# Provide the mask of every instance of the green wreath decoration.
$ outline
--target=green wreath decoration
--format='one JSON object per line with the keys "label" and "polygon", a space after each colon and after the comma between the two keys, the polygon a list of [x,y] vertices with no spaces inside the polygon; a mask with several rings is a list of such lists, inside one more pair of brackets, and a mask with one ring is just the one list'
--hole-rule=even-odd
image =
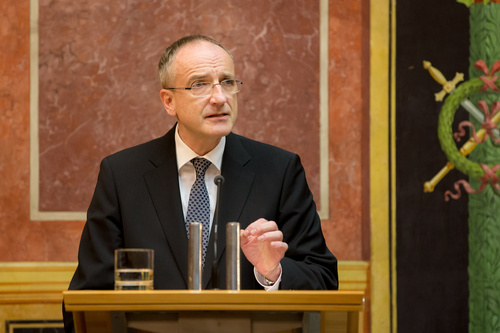
{"label": "green wreath decoration", "polygon": [[[440,142],[441,148],[447,157],[449,161],[453,163],[456,169],[469,176],[478,179],[482,178],[485,174],[485,172],[479,163],[475,163],[460,153],[453,138],[453,133],[452,124],[457,110],[462,100],[469,97],[472,93],[477,92],[485,85],[485,82],[479,78],[475,78],[461,84],[458,88],[456,88],[453,94],[449,95],[442,107],[438,121],[438,137]],[[500,79],[495,81],[495,85],[500,89]],[[500,177],[500,168],[495,174]],[[493,165],[488,165],[489,168],[493,168]]]}

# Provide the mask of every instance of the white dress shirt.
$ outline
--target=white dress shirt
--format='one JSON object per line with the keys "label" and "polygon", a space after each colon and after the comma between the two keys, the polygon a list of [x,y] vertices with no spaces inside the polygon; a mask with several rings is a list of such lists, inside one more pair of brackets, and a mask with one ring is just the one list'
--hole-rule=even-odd
{"label": "white dress shirt", "polygon": [[[211,164],[206,171],[205,176],[205,180],[210,202],[210,230],[212,225],[215,211],[217,191],[217,187],[214,182],[214,178],[221,173],[222,159],[226,141],[226,137],[222,137],[218,145],[204,156],[200,156],[197,154],[183,142],[178,133],[178,127],[176,127],[175,138],[176,153],[178,170],[179,186],[183,212],[185,217],[187,213],[188,204],[191,188],[195,181],[196,177],[195,169],[191,161],[193,158],[200,157],[210,160]],[[265,281],[265,277],[254,268],[254,272],[257,282],[267,290],[278,290],[281,279],[281,275],[275,283],[271,285]]]}
{"label": "white dress shirt", "polygon": [[222,137],[218,145],[210,152],[203,156],[199,156],[184,143],[180,137],[176,127],[175,140],[178,171],[180,192],[184,217],[185,217],[187,213],[189,197],[192,185],[194,184],[196,177],[195,169],[191,161],[193,158],[200,157],[210,160],[211,164],[205,172],[205,180],[210,202],[210,226],[211,228],[214,216],[216,201],[216,195],[217,189],[213,179],[217,176],[221,174],[221,170],[222,158],[225,146],[226,137]]}

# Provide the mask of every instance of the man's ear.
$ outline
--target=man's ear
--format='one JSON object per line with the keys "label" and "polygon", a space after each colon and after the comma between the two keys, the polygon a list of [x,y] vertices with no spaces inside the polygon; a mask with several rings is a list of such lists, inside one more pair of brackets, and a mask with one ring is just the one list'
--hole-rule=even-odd
{"label": "man's ear", "polygon": [[171,90],[163,89],[160,92],[160,97],[163,105],[165,109],[169,115],[174,117],[176,116],[175,107],[175,103],[173,93]]}

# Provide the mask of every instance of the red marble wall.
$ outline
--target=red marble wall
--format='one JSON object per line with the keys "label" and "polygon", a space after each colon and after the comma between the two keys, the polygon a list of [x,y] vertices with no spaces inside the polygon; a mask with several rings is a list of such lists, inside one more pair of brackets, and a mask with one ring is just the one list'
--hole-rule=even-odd
{"label": "red marble wall", "polygon": [[[162,135],[172,126],[175,119],[167,116],[160,102],[157,63],[166,46],[181,36],[199,33],[213,36],[229,48],[236,60],[236,75],[245,83],[238,95],[240,116],[235,131],[243,135],[295,151],[304,159],[312,190],[319,196],[319,83],[319,0],[297,0],[292,7],[287,1],[254,0],[251,6],[233,6],[227,1],[196,3],[185,1],[171,1],[158,4],[150,1],[106,2],[92,0],[40,2],[39,31],[40,44],[39,61],[40,197],[40,211],[85,211],[93,191],[98,164],[103,157],[123,148],[137,144]],[[245,29],[228,29],[228,27],[245,27]]]}
{"label": "red marble wall", "polygon": [[[39,55],[40,211],[82,211],[86,209],[94,186],[99,160],[109,153],[163,134],[174,121],[165,115],[159,102],[156,65],[163,49],[172,41],[185,34],[200,33],[213,35],[231,50],[235,57],[237,72],[246,85],[239,96],[240,116],[235,132],[295,151],[302,157],[311,187],[319,203],[319,41],[319,0],[267,1],[235,7],[233,2],[221,1],[217,7],[212,2],[164,1],[159,4],[146,1],[113,2],[60,0],[51,2],[40,0],[40,50]],[[83,221],[31,221],[29,216],[30,188],[29,29],[29,1],[6,0],[0,3],[0,11],[5,18],[0,23],[0,182],[0,261],[75,261]],[[365,117],[363,78],[363,10],[362,1],[330,0],[329,123],[330,218],[322,223],[329,247],[341,259],[363,259],[367,214],[363,214],[368,203],[363,194],[368,188],[363,175],[367,169],[363,154],[367,150]]]}
{"label": "red marble wall", "polygon": [[369,87],[369,0],[330,0],[329,41],[329,55],[330,59],[329,76],[329,109],[330,185],[330,221],[323,224],[325,236],[331,248],[336,249],[341,258],[359,259],[370,260],[369,211]]}
{"label": "red marble wall", "polygon": [[29,187],[30,161],[29,154],[30,150],[29,139],[29,67],[30,63],[29,50],[29,1],[0,1],[0,12],[2,16],[0,23],[0,178],[0,261],[75,260],[75,243],[80,237],[76,235],[82,228],[82,223],[67,223],[63,222],[43,223],[29,220]]}

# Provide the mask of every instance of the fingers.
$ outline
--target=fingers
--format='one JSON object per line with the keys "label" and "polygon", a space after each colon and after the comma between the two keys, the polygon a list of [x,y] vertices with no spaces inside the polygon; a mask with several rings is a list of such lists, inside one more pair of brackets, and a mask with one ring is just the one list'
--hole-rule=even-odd
{"label": "fingers", "polygon": [[260,219],[250,224],[245,230],[241,230],[241,247],[245,256],[254,266],[258,272],[271,279],[278,278],[280,272],[279,265],[285,253],[288,249],[288,245],[283,240],[283,234],[278,228],[277,224],[273,221],[269,221],[265,219]]}
{"label": "fingers", "polygon": [[277,230],[273,231],[271,231],[265,232],[259,235],[255,234],[253,235],[256,236],[259,241],[271,241],[269,242],[278,241],[282,241],[283,237],[283,235],[281,231]]}
{"label": "fingers", "polygon": [[282,253],[284,254],[288,249],[288,244],[284,242],[280,241],[274,241],[270,243],[273,248],[281,250]]}
{"label": "fingers", "polygon": [[244,231],[244,235],[247,237],[251,236],[256,237],[260,237],[264,236],[264,238],[258,238],[261,240],[267,239],[268,240],[275,240],[275,237],[281,235],[281,239],[277,238],[276,239],[282,240],[282,234],[279,230],[277,224],[273,221],[269,221],[262,218],[254,222],[249,225]]}
{"label": "fingers", "polygon": [[241,230],[241,244],[256,243],[266,244],[279,252],[284,253],[287,251],[288,247],[287,243],[283,242],[283,233],[279,230],[277,225],[274,221],[270,221],[263,219],[259,219],[248,226],[245,230]]}

